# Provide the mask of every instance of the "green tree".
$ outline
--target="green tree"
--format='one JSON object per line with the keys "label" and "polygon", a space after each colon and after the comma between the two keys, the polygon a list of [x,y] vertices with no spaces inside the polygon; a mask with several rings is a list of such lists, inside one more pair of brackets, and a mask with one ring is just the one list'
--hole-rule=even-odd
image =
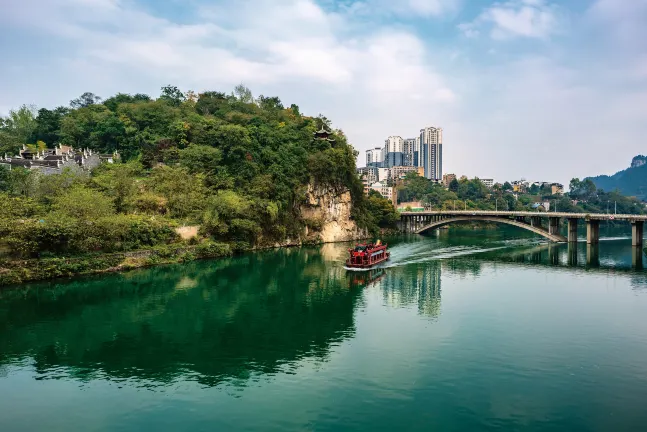
{"label": "green tree", "polygon": [[233,94],[237,100],[243,103],[250,104],[254,102],[253,94],[250,89],[241,83],[235,87]]}
{"label": "green tree", "polygon": [[88,107],[92,105],[97,104],[101,102],[101,98],[98,96],[90,92],[85,92],[78,98],[74,99],[70,101],[70,107],[74,109]]}
{"label": "green tree", "polygon": [[0,165],[0,192],[8,192],[11,188],[11,179],[10,170],[4,165]]}
{"label": "green tree", "polygon": [[32,138],[37,125],[35,113],[35,107],[30,105],[23,105],[15,110],[10,110],[9,114],[6,118],[2,118],[0,122],[0,152],[5,153],[15,154],[21,146],[28,143]]}
{"label": "green tree", "polygon": [[54,198],[52,206],[53,211],[63,216],[73,218],[84,220],[94,220],[114,214],[114,207],[111,199],[99,191],[82,186],[77,186],[72,188],[68,191]]}
{"label": "green tree", "polygon": [[117,93],[117,94],[105,100],[103,103],[109,109],[115,113],[120,105],[125,104],[144,102],[150,102],[151,100],[150,96],[140,93],[133,95],[122,93]]}
{"label": "green tree", "polygon": [[450,183],[448,189],[453,192],[455,193],[458,192],[459,187],[459,183],[457,179],[455,178],[453,178]]}
{"label": "green tree", "polygon": [[61,135],[60,131],[63,118],[70,113],[70,109],[65,107],[58,107],[53,110],[49,110],[45,108],[40,109],[36,118],[36,126],[33,135],[33,139],[30,141],[36,141],[41,140],[51,147],[61,141]]}
{"label": "green tree", "polygon": [[171,85],[168,85],[161,88],[162,92],[159,99],[174,107],[180,106],[181,103],[185,100],[185,96],[179,88]]}

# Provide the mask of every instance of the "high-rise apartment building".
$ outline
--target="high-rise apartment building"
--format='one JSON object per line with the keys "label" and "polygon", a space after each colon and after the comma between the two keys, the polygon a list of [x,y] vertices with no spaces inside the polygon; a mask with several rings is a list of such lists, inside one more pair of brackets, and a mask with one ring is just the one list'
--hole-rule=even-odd
{"label": "high-rise apartment building", "polygon": [[414,164],[415,160],[414,155],[414,150],[416,142],[416,138],[408,138],[404,140],[403,153],[404,154],[403,161],[403,166],[418,166]]}
{"label": "high-rise apartment building", "polygon": [[398,136],[390,136],[385,140],[384,155],[384,159],[383,166],[385,167],[402,166],[404,163],[404,141],[402,137]]}
{"label": "high-rise apartment building", "polygon": [[442,128],[432,127],[427,127],[420,130],[420,141],[422,165],[424,167],[425,177],[432,180],[438,181],[442,179]]}
{"label": "high-rise apartment building", "polygon": [[371,166],[378,167],[382,166],[383,159],[383,149],[378,147],[377,148],[366,150],[366,165],[367,167]]}

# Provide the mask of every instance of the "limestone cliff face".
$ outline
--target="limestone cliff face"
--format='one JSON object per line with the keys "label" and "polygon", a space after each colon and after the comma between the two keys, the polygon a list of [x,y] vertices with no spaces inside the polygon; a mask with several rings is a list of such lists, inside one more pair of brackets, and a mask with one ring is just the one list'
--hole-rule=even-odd
{"label": "limestone cliff face", "polygon": [[366,230],[359,229],[354,221],[350,219],[352,204],[350,192],[337,192],[329,188],[309,184],[307,189],[305,202],[300,207],[301,214],[306,223],[305,240],[327,243],[355,240],[368,237]]}

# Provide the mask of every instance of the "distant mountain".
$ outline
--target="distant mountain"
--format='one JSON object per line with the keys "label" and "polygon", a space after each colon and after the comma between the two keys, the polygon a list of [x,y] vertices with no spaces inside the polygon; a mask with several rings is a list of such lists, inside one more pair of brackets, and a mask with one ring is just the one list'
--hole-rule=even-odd
{"label": "distant mountain", "polygon": [[647,200],[647,156],[639,155],[632,159],[630,167],[611,176],[603,175],[595,177],[588,177],[593,181],[597,188],[606,191],[611,191],[618,189],[623,195],[630,196],[634,196],[642,200]]}

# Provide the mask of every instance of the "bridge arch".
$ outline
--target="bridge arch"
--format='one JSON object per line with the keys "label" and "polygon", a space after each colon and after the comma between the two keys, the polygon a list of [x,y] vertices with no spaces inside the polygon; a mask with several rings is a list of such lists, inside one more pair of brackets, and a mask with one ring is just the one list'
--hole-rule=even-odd
{"label": "bridge arch", "polygon": [[492,216],[467,215],[465,216],[452,216],[445,219],[434,221],[416,230],[415,233],[421,234],[426,231],[433,230],[453,223],[462,222],[483,221],[510,225],[527,230],[544,237],[554,242],[567,242],[566,238],[558,234],[551,234],[545,229],[512,219]]}

